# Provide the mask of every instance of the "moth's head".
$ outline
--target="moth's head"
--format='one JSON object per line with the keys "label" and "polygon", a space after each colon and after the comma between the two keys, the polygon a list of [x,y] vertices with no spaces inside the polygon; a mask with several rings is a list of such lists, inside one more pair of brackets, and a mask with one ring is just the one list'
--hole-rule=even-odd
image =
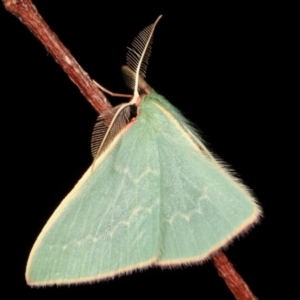
{"label": "moth's head", "polygon": [[[125,80],[126,85],[133,91],[134,91],[135,81],[136,76],[135,72],[131,70],[128,66],[124,65],[121,69]],[[152,89],[148,84],[143,78],[139,76],[138,85],[138,93],[140,97],[142,97],[151,93]]]}

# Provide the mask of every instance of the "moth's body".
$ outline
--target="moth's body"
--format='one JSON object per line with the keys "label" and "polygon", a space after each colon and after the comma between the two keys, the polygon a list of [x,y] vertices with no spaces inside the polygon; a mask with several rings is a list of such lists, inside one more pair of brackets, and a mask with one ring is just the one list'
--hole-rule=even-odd
{"label": "moth's body", "polygon": [[136,118],[129,123],[97,159],[93,170],[89,169],[49,220],[35,244],[28,263],[27,276],[28,282],[33,285],[60,284],[97,280],[151,265],[169,266],[199,262],[206,258],[214,251],[223,246],[234,236],[246,228],[258,218],[260,211],[247,190],[239,183],[202,149],[194,141],[196,133],[191,134],[192,130],[177,110],[161,96],[153,92],[143,97]]}

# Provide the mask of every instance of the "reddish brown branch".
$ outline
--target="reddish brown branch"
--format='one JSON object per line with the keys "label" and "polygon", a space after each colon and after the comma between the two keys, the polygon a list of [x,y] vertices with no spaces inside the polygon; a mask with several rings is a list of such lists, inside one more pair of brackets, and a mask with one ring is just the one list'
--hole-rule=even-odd
{"label": "reddish brown branch", "polygon": [[237,272],[226,256],[222,251],[219,251],[213,255],[212,258],[214,264],[217,269],[219,274],[223,279],[237,300],[257,300],[257,299],[252,293],[248,286]]}
{"label": "reddish brown branch", "polygon": [[[80,66],[64,45],[60,41],[56,35],[51,31],[49,27],[39,14],[36,8],[30,0],[2,0],[6,9],[13,14],[38,38],[55,60],[63,69],[68,75],[73,82],[77,85],[81,92],[91,104],[98,113],[100,113],[112,107],[111,105],[101,91],[96,86],[85,71]],[[237,300],[253,300],[257,299],[253,295],[244,281],[236,271],[223,252],[219,250],[212,258],[216,268]]]}
{"label": "reddish brown branch", "polygon": [[47,50],[53,57],[56,61],[68,75],[71,80],[76,84],[81,92],[91,104],[98,113],[100,113],[112,107],[103,94],[92,81],[88,74],[84,71],[65,46],[61,42],[53,31],[49,27],[39,14],[36,8],[30,0],[2,0],[6,9],[17,17],[33,34],[36,38],[40,40]]}

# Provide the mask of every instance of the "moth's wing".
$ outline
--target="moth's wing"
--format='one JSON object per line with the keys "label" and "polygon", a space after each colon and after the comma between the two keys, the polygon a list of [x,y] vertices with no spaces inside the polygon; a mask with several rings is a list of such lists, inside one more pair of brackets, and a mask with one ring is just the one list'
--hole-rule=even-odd
{"label": "moth's wing", "polygon": [[97,160],[93,170],[89,169],[63,201],[51,217],[43,229],[32,250],[27,264],[26,278],[29,285],[38,285],[65,284],[95,281],[148,266],[156,261],[159,250],[159,198],[160,188],[158,179],[159,175],[158,154],[154,138],[144,139],[141,135],[147,134],[151,135],[153,131],[147,132],[147,128],[141,133],[137,126],[127,126]]}
{"label": "moth's wing", "polygon": [[[148,105],[149,116],[155,116],[153,127],[161,128],[157,131],[157,139],[160,161],[161,183],[161,254],[157,265],[170,265],[187,264],[204,260],[213,252],[226,244],[233,238],[244,231],[259,218],[260,210],[255,200],[244,186],[219,164],[215,159],[211,159],[199,146],[195,141],[195,136],[191,137],[187,129],[189,125],[181,126],[182,120],[177,121],[172,113],[159,102],[149,100]],[[150,105],[154,106],[151,111]]]}

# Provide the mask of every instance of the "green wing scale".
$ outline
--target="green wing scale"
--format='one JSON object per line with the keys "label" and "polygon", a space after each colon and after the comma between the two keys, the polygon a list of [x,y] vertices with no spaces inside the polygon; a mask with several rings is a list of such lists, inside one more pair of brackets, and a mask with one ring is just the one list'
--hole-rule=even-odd
{"label": "green wing scale", "polygon": [[165,266],[187,264],[204,260],[214,251],[220,248],[258,219],[261,210],[245,187],[213,159],[208,159],[206,153],[201,150],[186,130],[189,126],[182,117],[178,121],[178,112],[175,108],[176,119],[172,113],[171,105],[161,96],[153,92],[143,98],[140,109],[140,114],[134,122],[128,124],[103,154],[97,159],[95,169],[89,169],[67,197],[63,201],[46,225],[36,243],[30,257],[26,274],[29,284],[36,285],[62,284],[95,281],[149,266]]}

